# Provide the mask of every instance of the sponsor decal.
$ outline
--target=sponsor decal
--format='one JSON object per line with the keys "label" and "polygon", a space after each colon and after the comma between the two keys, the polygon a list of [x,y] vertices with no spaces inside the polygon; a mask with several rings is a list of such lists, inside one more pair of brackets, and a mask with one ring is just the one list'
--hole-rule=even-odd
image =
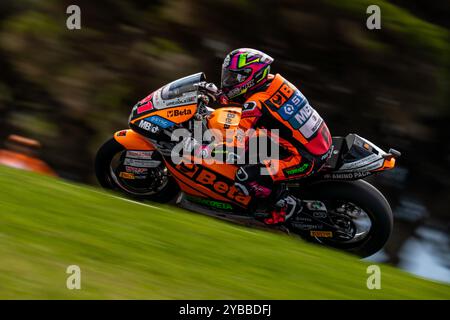
{"label": "sponsor decal", "polygon": [[237,170],[236,174],[236,178],[240,181],[245,181],[249,178],[248,174],[245,170],[245,169],[241,167]]}
{"label": "sponsor decal", "polygon": [[147,174],[148,172],[148,168],[142,168],[130,166],[125,166],[125,168],[126,172],[130,173],[139,174]]}
{"label": "sponsor decal", "polygon": [[248,83],[243,86],[239,88],[232,89],[228,94],[229,97],[233,97],[241,93],[245,93],[246,92],[248,88],[252,87],[255,83],[255,79],[253,79],[248,82]]}
{"label": "sponsor decal", "polygon": [[120,137],[123,137],[127,135],[127,130],[122,130],[120,131],[116,134],[116,135]]}
{"label": "sponsor decal", "polygon": [[152,159],[153,151],[140,151],[128,150],[126,153],[126,157],[130,158],[147,159]]}
{"label": "sponsor decal", "polygon": [[193,165],[188,166],[182,163],[177,165],[177,169],[186,176],[193,180],[195,182],[207,188],[211,191],[215,193],[219,194],[235,202],[245,206],[250,202],[251,198],[252,197],[244,195],[234,186],[234,181],[207,169],[203,167]]}
{"label": "sponsor decal", "polygon": [[288,99],[279,92],[277,92],[269,99],[264,102],[273,109],[279,109],[287,100]]}
{"label": "sponsor decal", "polygon": [[170,99],[163,99],[162,95],[164,91],[171,90],[165,86],[154,92],[152,101],[154,108],[159,110],[164,109],[170,107],[180,106],[188,104],[195,104],[197,100],[197,96],[196,92],[188,92],[184,93],[181,97],[178,97]]}
{"label": "sponsor decal", "polygon": [[303,223],[309,223],[309,224],[313,223],[313,219],[305,216],[297,216],[299,217],[295,217],[295,221],[297,221]]}
{"label": "sponsor decal", "polygon": [[312,114],[304,125],[301,126],[299,130],[306,139],[308,139],[316,133],[320,126],[323,122],[322,118],[320,117],[318,113],[314,110]]}
{"label": "sponsor decal", "polygon": [[312,231],[314,230],[310,231],[310,236],[314,237],[318,237],[327,238],[333,237],[333,233],[330,231]]}
{"label": "sponsor decal", "polygon": [[261,112],[257,106],[256,102],[252,101],[245,103],[243,107],[241,118],[252,117],[259,117],[263,114]]}
{"label": "sponsor decal", "polygon": [[305,97],[301,94],[299,90],[296,90],[290,99],[285,102],[278,112],[279,114],[283,119],[284,120],[288,120],[298,113],[300,109],[300,113],[302,109],[306,104],[307,106],[307,101]]}
{"label": "sponsor decal", "polygon": [[[233,123],[233,119],[236,118],[236,114],[232,112],[227,112],[224,127],[223,125],[224,129],[229,129],[230,127]],[[237,124],[239,123],[238,121]],[[234,122],[236,122],[235,120]],[[238,120],[239,122],[239,119]]]}
{"label": "sponsor decal", "polygon": [[288,121],[292,128],[301,132],[303,136],[307,139],[314,135],[319,128],[323,121],[317,112],[311,107],[306,98],[300,91],[293,86],[285,82],[278,91],[269,99],[264,102],[273,109],[278,109],[278,113],[283,120]]}
{"label": "sponsor decal", "polygon": [[257,104],[253,101],[248,101],[250,102],[246,102],[243,106],[243,110],[242,110],[243,112],[248,111],[254,110]]}
{"label": "sponsor decal", "polygon": [[133,173],[125,172],[120,172],[119,175],[119,177],[126,179],[133,180],[135,179],[135,177]]}
{"label": "sponsor decal", "polygon": [[360,179],[365,177],[371,174],[371,172],[351,172],[349,173],[339,173],[325,174],[324,177],[326,179]]}
{"label": "sponsor decal", "polygon": [[289,168],[284,170],[285,174],[288,176],[296,175],[299,174],[304,173],[309,167],[309,163],[305,163],[300,166],[293,168]]}
{"label": "sponsor decal", "polygon": [[312,214],[314,218],[320,218],[322,219],[327,217],[327,213],[322,211],[316,211],[318,212],[313,212]]}
{"label": "sponsor decal", "polygon": [[293,225],[298,228],[302,230],[310,230],[319,229],[323,228],[323,225],[309,224],[305,224],[296,222],[292,222]]}
{"label": "sponsor decal", "polygon": [[165,102],[166,107],[176,106],[188,104],[191,104],[195,102],[197,98],[196,95],[192,95],[187,97],[186,97],[167,100]]}
{"label": "sponsor decal", "polygon": [[284,115],[288,116],[284,118],[288,118],[293,115],[293,114],[296,110],[294,106],[290,104],[285,104],[282,110],[283,110]]}
{"label": "sponsor decal", "polygon": [[137,104],[136,106],[137,114],[141,114],[145,112],[149,111],[153,109],[153,105],[151,100],[153,94],[151,94]]}
{"label": "sponsor decal", "polygon": [[125,158],[124,163],[125,166],[139,167],[142,168],[154,168],[159,166],[161,162],[160,161],[148,160],[141,160],[129,158]]}
{"label": "sponsor decal", "polygon": [[327,210],[326,207],[323,202],[319,201],[308,201],[307,200],[306,205],[309,210],[318,210],[325,211]]}
{"label": "sponsor decal", "polygon": [[288,100],[294,93],[296,91],[298,91],[295,87],[290,85],[286,82],[285,81],[282,85],[274,95],[269,99],[265,101],[266,104],[273,109],[278,109],[285,104]]}
{"label": "sponsor decal", "polygon": [[149,111],[153,109],[152,99],[153,93],[152,93],[140,101],[134,106],[133,110],[136,110],[137,114],[141,114],[145,112]]}
{"label": "sponsor decal", "polygon": [[136,110],[137,110],[137,114],[139,114],[149,111],[153,109],[153,104],[152,106],[151,102],[149,102],[144,105],[138,106]]}
{"label": "sponsor decal", "polygon": [[300,125],[301,126],[305,124],[308,119],[312,116],[313,112],[313,110],[309,104],[306,104],[297,114],[296,112],[295,118]]}
{"label": "sponsor decal", "polygon": [[155,115],[147,118],[145,120],[154,124],[160,127],[165,128],[171,127],[175,124],[172,121],[165,119],[159,116]]}
{"label": "sponsor decal", "polygon": [[293,94],[297,89],[289,83],[288,82],[284,82],[284,84],[280,87],[279,92],[280,92],[287,98],[291,97]]}
{"label": "sponsor decal", "polygon": [[338,154],[339,152],[338,150],[334,151],[334,147],[332,144],[330,148],[323,156],[322,155],[320,159],[322,160],[326,160],[332,153],[334,154]]}
{"label": "sponsor decal", "polygon": [[214,200],[206,199],[204,198],[188,197],[188,200],[197,203],[214,208],[218,209],[227,210],[232,210],[233,208],[231,204]]}
{"label": "sponsor decal", "polygon": [[289,118],[288,121],[294,129],[298,129],[304,125],[310,118],[312,115],[314,111],[311,106],[307,103],[303,106],[303,107],[296,112],[294,116]]}
{"label": "sponsor decal", "polygon": [[156,133],[160,131],[159,127],[158,126],[153,124],[149,122],[144,120],[140,120],[138,127],[144,130],[148,131],[152,133]]}
{"label": "sponsor decal", "polygon": [[176,109],[178,110],[168,110],[166,115],[167,115],[168,118],[181,116],[190,115],[191,115],[192,111],[190,109],[186,109],[180,110]]}

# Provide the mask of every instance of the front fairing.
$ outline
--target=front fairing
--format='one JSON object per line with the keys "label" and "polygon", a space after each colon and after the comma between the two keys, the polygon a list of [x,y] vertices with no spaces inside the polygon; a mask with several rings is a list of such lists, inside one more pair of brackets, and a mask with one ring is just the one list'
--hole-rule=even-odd
{"label": "front fairing", "polygon": [[174,81],[160,88],[136,104],[133,108],[129,118],[129,127],[144,135],[159,133],[163,129],[167,129],[188,121],[196,114],[198,106],[198,99],[199,93],[197,84],[206,80],[205,74],[201,72]]}
{"label": "front fairing", "polygon": [[174,81],[158,89],[136,104],[133,108],[129,118],[129,122],[132,123],[139,119],[141,119],[147,115],[158,111],[167,109],[168,110],[188,106],[197,105],[198,101],[198,87],[195,85],[206,80],[205,73],[200,72]]}

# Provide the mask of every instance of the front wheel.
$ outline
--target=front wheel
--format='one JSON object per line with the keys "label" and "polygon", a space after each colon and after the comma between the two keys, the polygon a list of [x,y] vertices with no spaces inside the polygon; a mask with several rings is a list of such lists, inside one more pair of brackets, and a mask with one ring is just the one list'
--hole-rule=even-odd
{"label": "front wheel", "polygon": [[[327,212],[327,222],[334,225],[340,231],[334,233],[333,237],[316,237],[306,236],[309,240],[329,246],[351,252],[360,256],[365,257],[372,255],[382,249],[388,240],[393,228],[393,218],[392,211],[389,204],[383,195],[373,186],[365,181],[360,180],[356,181],[323,181],[309,185],[308,188],[298,193],[299,199],[305,199],[318,200],[325,204]],[[291,226],[291,230],[304,236],[306,234]]]}
{"label": "front wheel", "polygon": [[134,150],[129,152],[143,155],[143,159],[127,158],[127,150],[112,137],[100,147],[97,153],[95,161],[95,172],[98,181],[103,188],[120,191],[130,197],[140,200],[149,200],[163,203],[171,201],[179,192],[178,185],[170,175],[162,160],[162,156],[156,151],[142,151]]}

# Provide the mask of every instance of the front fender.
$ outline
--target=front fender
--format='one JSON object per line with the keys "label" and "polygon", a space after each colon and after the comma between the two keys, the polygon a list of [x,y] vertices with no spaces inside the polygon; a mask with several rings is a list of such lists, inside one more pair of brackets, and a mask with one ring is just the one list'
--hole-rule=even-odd
{"label": "front fender", "polygon": [[155,146],[151,142],[141,135],[130,129],[125,130],[120,130],[114,134],[114,139],[128,150],[145,150],[149,151],[152,150],[156,150]]}

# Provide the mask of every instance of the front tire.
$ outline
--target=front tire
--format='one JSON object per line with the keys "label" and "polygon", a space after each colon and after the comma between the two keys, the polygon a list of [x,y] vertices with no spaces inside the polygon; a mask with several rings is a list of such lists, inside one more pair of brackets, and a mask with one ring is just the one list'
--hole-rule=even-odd
{"label": "front tire", "polygon": [[362,180],[356,181],[323,181],[316,183],[310,185],[304,192],[300,192],[299,199],[310,199],[324,201],[324,203],[343,202],[351,203],[362,209],[369,216],[371,223],[370,230],[365,238],[357,242],[350,243],[328,240],[323,240],[319,241],[314,238],[309,239],[329,246],[351,252],[362,257],[367,257],[377,252],[382,249],[388,240],[392,232],[393,226],[393,218],[392,211],[388,202],[381,192],[367,182]]}
{"label": "front tire", "polygon": [[110,169],[114,158],[120,156],[126,149],[112,137],[102,145],[97,152],[95,160],[95,172],[98,182],[104,189],[117,190],[132,198],[139,200],[149,200],[162,203],[169,202],[175,198],[179,191],[178,185],[171,176],[167,175],[167,182],[163,187],[152,194],[147,192],[140,194],[136,192],[127,191],[127,189],[118,184],[117,176],[113,177],[115,171]]}

